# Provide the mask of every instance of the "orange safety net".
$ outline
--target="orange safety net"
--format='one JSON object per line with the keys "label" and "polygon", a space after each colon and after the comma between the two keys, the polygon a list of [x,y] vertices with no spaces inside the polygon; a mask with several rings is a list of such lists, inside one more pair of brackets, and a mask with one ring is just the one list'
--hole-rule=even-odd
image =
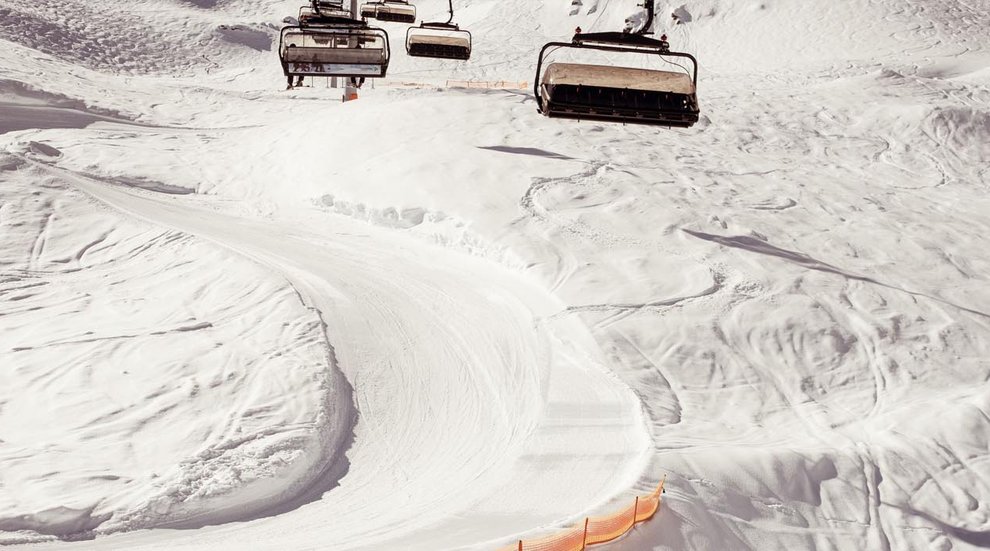
{"label": "orange safety net", "polygon": [[473,88],[496,89],[528,89],[530,83],[525,81],[469,81],[447,80],[445,85],[450,88]]}
{"label": "orange safety net", "polygon": [[[529,551],[581,551],[584,547],[583,543],[584,535],[584,526],[580,525],[571,528],[562,533],[527,542],[523,542],[523,548]],[[508,549],[518,549],[518,546],[514,546]]]}
{"label": "orange safety net", "polygon": [[633,502],[621,510],[605,517],[595,518],[587,518],[582,522],[558,534],[528,541],[519,540],[517,544],[503,548],[499,551],[582,551],[589,545],[611,541],[628,532],[635,524],[652,518],[660,506],[665,477],[650,495],[635,498]]}
{"label": "orange safety net", "polygon": [[429,88],[433,89],[448,88],[495,89],[510,90],[528,90],[531,83],[524,81],[505,81],[505,80],[493,81],[446,80],[443,84],[435,82],[431,83],[404,81],[385,80],[373,84],[377,87],[408,88]]}

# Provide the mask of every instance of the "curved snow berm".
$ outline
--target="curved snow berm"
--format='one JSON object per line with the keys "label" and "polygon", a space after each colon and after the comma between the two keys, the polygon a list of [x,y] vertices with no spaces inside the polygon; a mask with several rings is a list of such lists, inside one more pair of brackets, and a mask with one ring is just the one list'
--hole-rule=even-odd
{"label": "curved snow berm", "polygon": [[347,469],[343,453],[352,437],[355,415],[350,386],[335,369],[318,314],[302,305],[296,289],[249,262],[188,236],[120,219],[35,163],[56,160],[59,150],[34,141],[11,147],[19,156],[0,154],[4,191],[0,217],[3,239],[0,303],[4,385],[0,389],[0,418],[2,422],[0,520],[0,542],[30,540],[32,533],[63,538],[91,537],[93,533],[154,526],[215,524],[283,510],[314,484],[327,491]]}
{"label": "curved snow berm", "polygon": [[[24,242],[34,239],[29,265],[70,263],[69,273],[86,277],[60,290],[81,295],[84,306],[54,315],[46,306],[54,297],[30,293],[13,300],[38,302],[9,331],[18,344],[11,352],[48,351],[47,361],[25,358],[24,383],[15,385],[30,402],[43,396],[32,384],[39,368],[68,385],[70,372],[82,368],[86,391],[68,400],[72,407],[93,411],[85,419],[65,418],[60,407],[40,418],[12,395],[4,407],[29,432],[5,434],[18,454],[40,459],[49,470],[54,461],[28,447],[50,445],[27,438],[39,421],[50,429],[71,421],[53,440],[72,449],[57,473],[46,470],[46,484],[59,484],[59,495],[43,494],[15,457],[6,471],[36,505],[31,513],[21,513],[31,502],[15,501],[2,527],[22,533],[4,538],[9,542],[37,540],[30,532],[71,540],[148,527],[192,528],[283,513],[233,537],[238,541],[281,549],[287,538],[270,536],[307,522],[296,515],[354,519],[334,529],[335,538],[348,547],[404,544],[427,548],[492,540],[576,514],[632,483],[642,467],[647,442],[639,404],[634,395],[601,367],[596,347],[581,324],[550,318],[561,306],[530,285],[481,261],[397,237],[381,235],[360,223],[340,220],[315,232],[299,231],[305,212],[284,224],[254,222],[201,209],[202,198],[179,203],[171,185],[150,186],[162,199],[120,191],[121,183],[47,167],[64,156],[58,149],[38,142],[19,142],[8,148],[18,155],[5,165],[21,185],[13,189],[24,204],[10,205],[8,220]],[[325,313],[348,377],[359,384],[355,398],[364,421],[352,430],[350,386],[335,373],[338,357],[323,347],[325,365],[304,362],[298,351],[260,348],[259,331],[275,320],[272,300],[303,300]],[[162,324],[153,315],[180,316],[167,300],[158,307],[149,289],[130,311],[136,319],[100,318],[95,286],[111,275],[88,267],[99,251],[108,257],[101,262],[115,270],[106,301],[132,303],[127,285],[142,284],[181,300],[174,287],[187,285],[189,307],[208,316],[207,299],[229,309],[234,317],[191,318],[172,330],[142,328]],[[128,396],[132,381],[109,387],[108,377],[133,375],[125,352],[146,353],[150,347],[176,346],[180,349],[139,365],[156,390]],[[288,293],[274,294],[257,268],[242,268],[202,238],[241,253],[285,275],[292,284]],[[79,195],[80,188],[125,212],[159,225],[133,234],[143,223],[117,221]],[[198,353],[187,335],[202,332],[212,348],[235,347],[236,358]],[[324,343],[321,325],[314,336],[278,333],[281,347]],[[49,348],[83,343],[77,362],[52,361]],[[42,314],[69,333],[51,342],[52,332],[36,332]],[[311,404],[306,395],[324,400],[309,422],[290,415]],[[87,446],[72,439],[96,440],[108,456],[93,451],[90,465],[79,461]],[[472,529],[464,533],[431,530],[454,516]],[[162,545],[156,537],[108,541],[109,546]],[[273,377],[240,388],[235,359],[244,361],[250,383],[262,375]],[[202,546],[202,531],[191,539],[169,536],[168,546]],[[151,470],[144,486],[120,472],[141,467]],[[27,188],[38,181],[55,196],[37,201]],[[225,429],[232,434],[214,445],[200,445],[200,439]],[[211,392],[218,387],[262,403],[253,405]],[[97,471],[87,492],[79,485],[79,469]],[[323,500],[295,510],[330,490],[344,474],[343,485]],[[122,479],[127,496],[109,494],[107,486]],[[191,248],[192,261],[170,249],[173,242]],[[236,422],[238,414],[258,422],[250,433]],[[101,415],[99,401],[113,389],[110,411]],[[538,503],[538,509],[513,518],[521,503]],[[140,248],[119,252],[116,240],[125,238]],[[46,341],[36,345],[14,329],[36,333]],[[298,387],[280,376],[303,369]],[[107,336],[93,330],[94,318],[110,325]],[[116,466],[112,460],[134,456],[139,465]],[[49,506],[66,496],[83,507]],[[209,278],[209,288],[200,288],[190,273]],[[242,332],[227,336],[214,330],[227,325]],[[298,532],[299,546],[311,542],[312,533]],[[57,406],[67,400],[57,393],[45,400]],[[71,335],[76,324],[90,328],[81,337]],[[81,236],[70,231],[74,223],[88,229]],[[156,439],[144,445],[135,438],[138,433]],[[222,293],[227,278],[238,294]],[[223,373],[208,377],[203,363]],[[120,406],[125,395],[134,402],[130,408]],[[145,271],[131,272],[127,259]],[[346,464],[340,455],[350,445]]]}
{"label": "curved snow berm", "polygon": [[[582,324],[550,317],[561,307],[531,284],[482,260],[447,251],[345,219],[331,220],[301,212],[286,222],[258,222],[207,211],[180,198],[164,201],[73,177],[74,184],[122,211],[218,242],[285,274],[304,298],[325,314],[340,365],[354,385],[360,418],[348,456],[349,470],[339,486],[320,500],[285,515],[260,520],[251,526],[206,528],[194,535],[169,537],[170,548],[202,548],[214,537],[232,538],[264,549],[312,545],[312,533],[289,534],[290,527],[332,518],[334,544],[344,548],[402,547],[414,550],[461,546],[499,538],[573,515],[631,485],[643,467],[647,441],[640,404],[631,391],[603,369],[597,346]],[[145,540],[109,538],[106,544],[134,546]],[[518,514],[521,504],[536,504],[535,508]],[[452,521],[469,530],[452,530]]]}

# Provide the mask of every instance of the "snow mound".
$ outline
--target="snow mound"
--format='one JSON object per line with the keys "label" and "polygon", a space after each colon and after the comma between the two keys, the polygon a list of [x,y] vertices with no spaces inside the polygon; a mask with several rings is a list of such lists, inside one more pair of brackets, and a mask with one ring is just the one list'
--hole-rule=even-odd
{"label": "snow mound", "polygon": [[108,513],[100,516],[93,516],[95,505],[85,509],[74,509],[66,507],[55,507],[32,514],[26,514],[9,518],[0,518],[0,530],[7,531],[30,531],[44,535],[68,538],[90,532],[108,519],[112,515]]}
{"label": "snow mound", "polygon": [[941,146],[948,148],[968,161],[978,163],[990,158],[990,110],[970,107],[943,107],[935,110],[926,122],[926,126],[934,140]]}
{"label": "snow mound", "polygon": [[[0,390],[0,422],[3,426],[0,513],[3,528],[61,537],[97,529],[102,532],[164,525],[221,523],[300,505],[314,488],[326,490],[341,476],[342,450],[354,423],[349,387],[335,378],[321,319],[299,303],[298,292],[250,263],[187,236],[110,216],[45,168],[25,158],[2,155],[5,190],[0,227],[5,242],[20,246],[0,248],[0,299],[5,385]],[[55,148],[33,141],[25,146],[32,158],[50,160]],[[238,277],[217,276],[209,266],[237,267]]]}

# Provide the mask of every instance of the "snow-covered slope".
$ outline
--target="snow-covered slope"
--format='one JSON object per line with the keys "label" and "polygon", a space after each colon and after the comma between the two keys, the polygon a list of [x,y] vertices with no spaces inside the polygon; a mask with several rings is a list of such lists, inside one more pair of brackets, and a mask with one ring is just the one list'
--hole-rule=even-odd
{"label": "snow-covered slope", "polygon": [[[634,3],[614,0],[456,1],[457,21],[475,35],[470,63],[409,59],[398,50],[404,26],[386,23],[396,48],[389,81],[424,84],[411,90],[367,85],[358,101],[344,104],[324,82],[287,92],[272,46],[282,17],[295,14],[298,2],[225,1],[51,2],[0,0],[0,426],[0,542],[93,548],[418,549],[489,548],[599,513],[669,474],[662,513],[613,546],[628,549],[963,549],[986,545],[990,528],[987,378],[990,373],[990,258],[983,244],[990,222],[990,57],[984,35],[990,19],[988,2],[829,2],[714,0],[657,4],[657,30],[701,61],[702,122],[685,130],[542,119],[528,92],[445,89],[445,80],[531,80],[539,45],[574,31],[620,29]],[[421,18],[440,18],[446,2],[421,0]]]}

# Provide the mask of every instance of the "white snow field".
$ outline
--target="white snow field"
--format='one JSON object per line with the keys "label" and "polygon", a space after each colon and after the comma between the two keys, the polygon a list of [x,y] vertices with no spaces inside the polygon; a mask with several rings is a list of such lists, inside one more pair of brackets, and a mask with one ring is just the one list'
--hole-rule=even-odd
{"label": "white snow field", "polygon": [[[475,36],[469,62],[407,58],[402,24],[386,23],[394,53],[387,80],[366,84],[358,101],[346,102],[320,78],[287,92],[275,50],[283,16],[295,15],[302,0],[0,0],[0,544],[19,549],[493,549],[611,512],[668,476],[661,510],[608,548],[633,550],[972,549],[990,547],[990,167],[990,0],[658,1],[656,31],[700,60],[701,122],[686,130],[540,117],[530,91],[447,88],[447,80],[532,81],[540,46],[574,31],[618,30],[636,9],[632,0],[456,0],[456,21]],[[419,0],[420,20],[445,19],[446,0]]]}

